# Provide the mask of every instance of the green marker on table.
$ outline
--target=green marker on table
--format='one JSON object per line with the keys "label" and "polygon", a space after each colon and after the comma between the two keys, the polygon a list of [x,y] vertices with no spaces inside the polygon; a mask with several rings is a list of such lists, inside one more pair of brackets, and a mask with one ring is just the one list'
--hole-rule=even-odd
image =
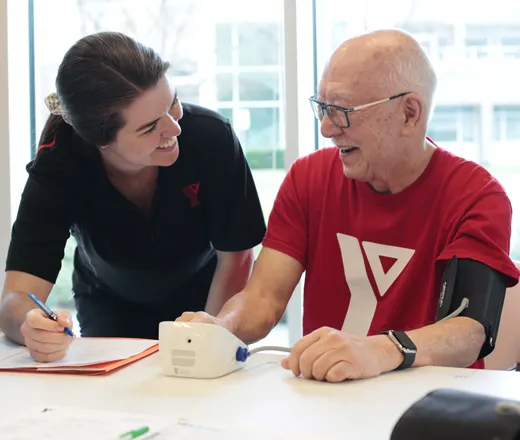
{"label": "green marker on table", "polygon": [[125,433],[120,435],[118,438],[122,440],[130,440],[135,439],[141,436],[149,431],[149,427],[147,426],[143,426],[143,427],[129,431]]}

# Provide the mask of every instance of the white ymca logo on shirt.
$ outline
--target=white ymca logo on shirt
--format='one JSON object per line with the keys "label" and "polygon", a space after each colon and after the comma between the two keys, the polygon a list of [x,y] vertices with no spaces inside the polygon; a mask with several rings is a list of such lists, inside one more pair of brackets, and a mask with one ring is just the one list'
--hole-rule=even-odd
{"label": "white ymca logo on shirt", "polygon": [[[372,322],[377,306],[377,293],[373,290],[368,277],[362,251],[363,248],[378,289],[379,294],[382,298],[405,268],[416,250],[363,241],[360,245],[359,240],[355,237],[337,233],[342,258],[345,277],[351,295],[350,304],[341,330],[355,335],[366,336]],[[385,272],[382,262],[381,257],[395,260],[390,268]]]}

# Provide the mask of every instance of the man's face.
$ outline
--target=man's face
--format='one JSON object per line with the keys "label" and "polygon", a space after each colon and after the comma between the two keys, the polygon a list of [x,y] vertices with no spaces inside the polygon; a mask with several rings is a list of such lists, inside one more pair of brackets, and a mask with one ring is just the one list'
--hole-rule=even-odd
{"label": "man's face", "polygon": [[[396,156],[399,152],[399,110],[400,100],[398,99],[348,113],[350,125],[348,128],[341,128],[335,125],[328,116],[323,117],[320,128],[321,133],[324,137],[332,139],[339,150],[339,156],[343,163],[345,175],[350,178],[369,182],[387,178],[386,173],[397,160]],[[378,91],[379,87],[377,76],[370,72],[360,70],[353,64],[349,67],[348,63],[339,64],[332,61],[326,68],[319,85],[317,100],[326,103],[349,108],[380,100],[389,97]],[[402,91],[396,90],[394,94]]]}

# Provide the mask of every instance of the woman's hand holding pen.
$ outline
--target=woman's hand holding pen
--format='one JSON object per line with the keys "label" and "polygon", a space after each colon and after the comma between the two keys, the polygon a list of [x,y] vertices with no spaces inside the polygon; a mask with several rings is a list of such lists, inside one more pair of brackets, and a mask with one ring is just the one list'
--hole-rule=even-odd
{"label": "woman's hand holding pen", "polygon": [[25,339],[25,344],[30,351],[30,354],[34,360],[41,362],[52,362],[64,358],[73,339],[63,329],[72,327],[72,319],[69,311],[55,311],[58,321],[56,322],[48,318],[42,310],[38,309],[32,309],[27,313],[25,321],[21,327],[20,331]]}

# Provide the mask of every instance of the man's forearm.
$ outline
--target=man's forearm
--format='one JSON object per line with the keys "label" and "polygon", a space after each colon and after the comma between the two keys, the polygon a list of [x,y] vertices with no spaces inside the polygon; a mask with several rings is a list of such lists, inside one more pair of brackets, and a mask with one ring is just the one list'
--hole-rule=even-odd
{"label": "man's forearm", "polygon": [[291,296],[303,272],[303,267],[297,260],[279,251],[265,247],[261,251],[250,279],[246,287],[240,292],[228,300],[217,316],[221,323],[245,343],[250,343],[265,337],[280,320]]}
{"label": "man's forearm", "polygon": [[245,343],[249,344],[265,337],[279,321],[283,313],[283,307],[279,310],[274,310],[272,302],[262,295],[256,294],[251,294],[246,291],[242,291],[233,297],[226,303],[217,317],[222,320],[227,328]]}
{"label": "man's forearm", "polygon": [[204,310],[211,315],[216,316],[228,299],[243,289],[247,283],[250,276],[254,258],[252,250],[240,252],[217,252],[218,260],[217,265],[210,288],[207,302]]}
{"label": "man's forearm", "polygon": [[[417,354],[413,366],[437,366],[466,367],[475,362],[485,341],[485,331],[483,326],[473,319],[464,317],[456,317],[415,330],[406,333],[417,347]],[[392,342],[385,336],[386,340],[381,339],[386,346],[383,357],[384,361],[383,371],[393,371],[401,362],[403,357]]]}
{"label": "man's forearm", "polygon": [[409,337],[413,340],[417,347],[418,351],[414,365],[415,366],[435,365],[440,366],[465,367],[470,365],[476,361],[483,345],[485,341],[485,331],[483,326],[478,322],[470,318],[462,317],[451,318],[423,328],[408,332]]}

